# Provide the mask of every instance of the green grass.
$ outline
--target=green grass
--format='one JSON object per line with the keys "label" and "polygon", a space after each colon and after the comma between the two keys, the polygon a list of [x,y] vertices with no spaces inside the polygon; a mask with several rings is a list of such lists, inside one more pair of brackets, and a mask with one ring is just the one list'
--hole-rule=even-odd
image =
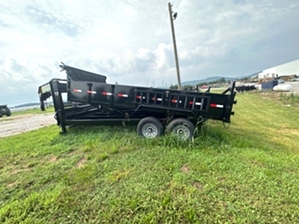
{"label": "green grass", "polygon": [[10,116],[14,116],[26,114],[41,114],[50,112],[54,112],[54,107],[50,106],[52,107],[47,108],[46,111],[41,111],[39,107],[37,108],[24,110],[20,111],[12,112],[12,115]]}
{"label": "green grass", "polygon": [[299,167],[299,151],[298,147],[299,127],[299,113],[296,104],[288,106],[280,94],[273,97],[269,94],[243,93],[237,95],[238,104],[234,108],[236,113],[229,129],[225,129],[221,122],[209,121],[199,130],[196,138],[191,141],[181,142],[171,136],[166,136],[151,140],[141,138],[137,136],[133,127],[75,127],[69,130],[67,135],[60,135],[57,126],[51,126],[27,133],[0,139],[0,222],[9,223],[299,223],[298,177]]}
{"label": "green grass", "polygon": [[19,116],[21,115],[36,114],[42,114],[53,113],[54,111],[54,107],[50,106],[46,111],[42,111],[38,108],[22,110],[22,111],[11,112],[11,116],[7,117],[5,114],[4,116],[0,118],[0,122],[2,121],[6,121],[14,119]]}

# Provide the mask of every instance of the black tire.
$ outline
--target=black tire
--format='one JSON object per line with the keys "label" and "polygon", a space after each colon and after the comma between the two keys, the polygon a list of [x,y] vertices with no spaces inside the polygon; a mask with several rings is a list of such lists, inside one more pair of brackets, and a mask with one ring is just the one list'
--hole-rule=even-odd
{"label": "black tire", "polygon": [[178,136],[178,138],[182,140],[186,140],[192,138],[194,134],[195,127],[193,123],[190,121],[184,118],[179,118],[172,121],[167,125],[166,129],[168,133],[171,133],[177,136]]}
{"label": "black tire", "polygon": [[8,111],[6,114],[7,117],[11,116],[11,111]]}
{"label": "black tire", "polygon": [[0,113],[0,119],[2,117],[2,113]]}
{"label": "black tire", "polygon": [[142,136],[146,138],[154,138],[162,135],[163,133],[163,127],[161,123],[157,118],[153,117],[146,117],[139,121],[138,125],[137,126],[137,131],[138,135]]}

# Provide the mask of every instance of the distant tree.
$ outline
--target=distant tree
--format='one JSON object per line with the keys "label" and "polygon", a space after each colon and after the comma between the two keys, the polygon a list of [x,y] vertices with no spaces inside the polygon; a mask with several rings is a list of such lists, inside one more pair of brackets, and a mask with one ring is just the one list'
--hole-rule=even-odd
{"label": "distant tree", "polygon": [[226,82],[225,78],[223,77],[219,79],[218,82],[218,83],[222,83]]}
{"label": "distant tree", "polygon": [[[193,86],[188,84],[189,85],[185,85],[181,88],[184,90],[194,90],[195,86],[196,86],[200,87],[204,85],[221,84],[226,84],[230,82],[226,80],[225,77],[222,77],[214,81],[206,82],[197,83],[197,84]],[[178,85],[172,85],[168,88],[171,89],[178,89]]]}
{"label": "distant tree", "polygon": [[240,79],[237,80],[239,81],[247,81],[252,79],[251,76],[248,76],[244,77]]}
{"label": "distant tree", "polygon": [[210,83],[206,82],[200,82],[202,83],[198,83],[197,86],[199,86],[208,85]]}
{"label": "distant tree", "polygon": [[169,89],[176,90],[178,89],[178,85],[171,85],[169,88]]}
{"label": "distant tree", "polygon": [[184,90],[192,90],[193,86],[188,84],[189,85],[185,85],[181,88]]}

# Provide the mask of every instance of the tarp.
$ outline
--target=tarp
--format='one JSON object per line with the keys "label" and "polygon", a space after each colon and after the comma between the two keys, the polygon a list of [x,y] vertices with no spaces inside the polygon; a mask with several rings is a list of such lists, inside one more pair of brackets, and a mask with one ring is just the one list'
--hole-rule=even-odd
{"label": "tarp", "polygon": [[59,66],[68,73],[67,74],[70,79],[74,81],[82,81],[99,82],[106,83],[106,76],[90,72],[79,69],[65,65],[64,64]]}

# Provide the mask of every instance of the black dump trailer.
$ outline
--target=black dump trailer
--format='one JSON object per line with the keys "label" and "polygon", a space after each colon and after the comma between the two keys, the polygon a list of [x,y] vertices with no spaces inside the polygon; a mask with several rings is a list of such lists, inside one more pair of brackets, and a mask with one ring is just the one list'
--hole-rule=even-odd
{"label": "black dump trailer", "polygon": [[[195,127],[208,119],[218,120],[223,122],[230,123],[230,117],[235,113],[231,110],[236,103],[235,99],[235,83],[233,82],[230,87],[220,94],[207,92],[197,92],[144,87],[113,84],[106,84],[106,76],[89,72],[62,64],[60,66],[66,73],[68,79],[54,79],[38,88],[41,105],[41,109],[44,110],[44,102],[48,97],[52,96],[55,112],[55,117],[57,121],[57,125],[61,127],[63,133],[66,133],[66,126],[93,124],[104,125],[122,124],[137,125],[137,133],[147,138],[152,138],[162,135],[165,129],[168,132],[173,133],[184,139],[191,138],[194,133]],[[62,93],[67,94],[67,102],[63,101]]]}

